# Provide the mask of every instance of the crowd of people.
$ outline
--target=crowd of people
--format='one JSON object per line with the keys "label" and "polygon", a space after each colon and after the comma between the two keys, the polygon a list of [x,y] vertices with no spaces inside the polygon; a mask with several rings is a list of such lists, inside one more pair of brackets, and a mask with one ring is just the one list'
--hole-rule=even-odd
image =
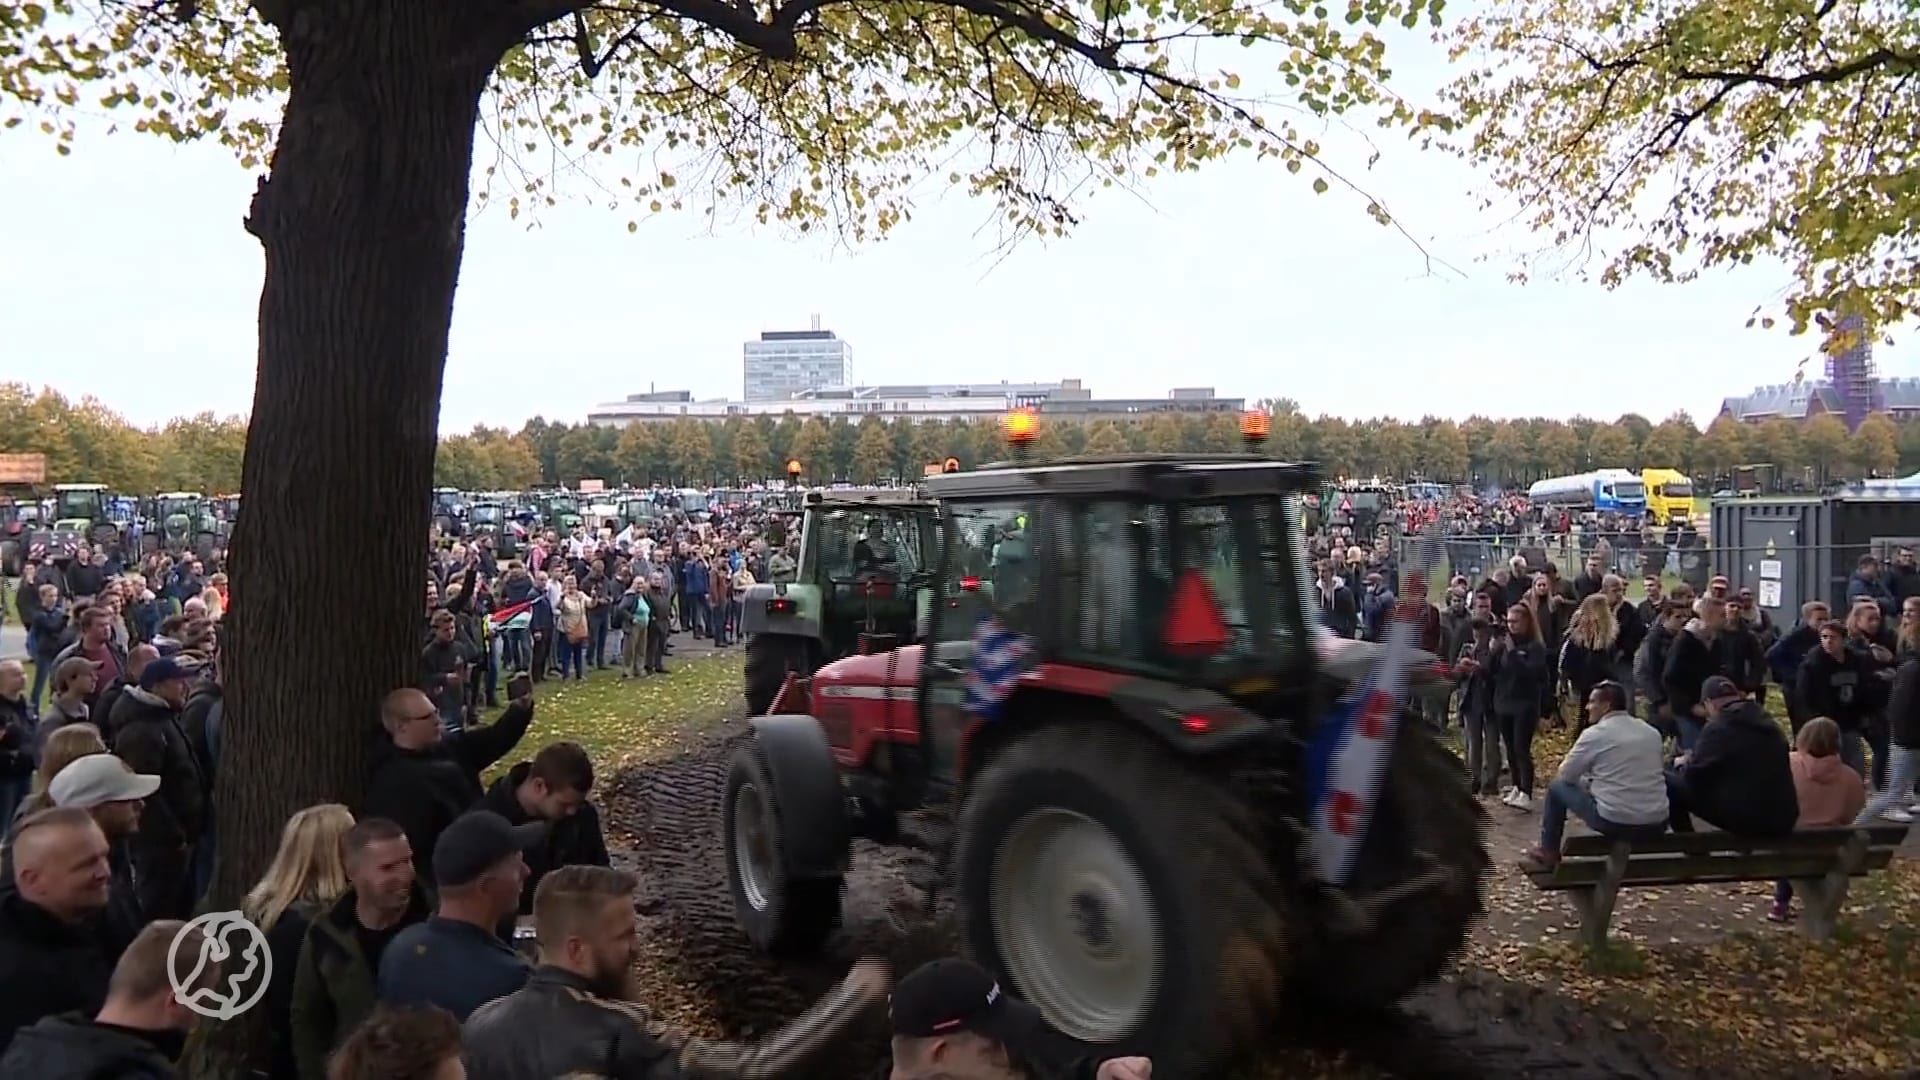
{"label": "crowd of people", "polygon": [[[616,666],[627,676],[665,671],[666,633],[681,626],[723,647],[737,636],[740,592],[761,575],[792,575],[797,541],[764,515],[745,513],[695,525],[683,519],[617,535],[541,536],[513,563],[495,559],[486,542],[449,541],[430,558],[419,682],[387,694],[371,739],[371,774],[358,807],[328,802],[296,812],[240,910],[265,938],[272,969],[246,1062],[210,1065],[188,1035],[207,1021],[190,1006],[198,993],[222,988],[223,965],[183,966],[208,947],[188,921],[210,885],[214,776],[220,762],[222,577],[193,556],[117,566],[114,552],[64,551],[30,563],[14,608],[28,631],[34,678],[19,661],[0,661],[0,786],[10,827],[0,858],[0,1080],[240,1075],[278,1080],[548,1080],[561,1074],[643,1078],[778,1076],[832,1044],[863,1013],[889,1003],[897,1080],[1039,1076],[1145,1080],[1152,1066],[1142,1058],[1060,1061],[1038,1015],[964,960],[937,961],[894,983],[884,962],[864,961],[811,1009],[755,1044],[720,1043],[679,1032],[637,998],[633,874],[614,867],[594,802],[595,767],[583,747],[559,740],[514,758],[535,716],[535,683]],[[504,708],[488,723],[478,713],[505,697]]]}
{"label": "crowd of people", "polygon": [[[1695,818],[1735,834],[1771,839],[1799,829],[1914,820],[1920,744],[1920,568],[1911,549],[1897,549],[1889,565],[1868,554],[1859,559],[1837,616],[1826,601],[1808,601],[1793,626],[1781,626],[1756,602],[1752,587],[1712,575],[1703,590],[1683,581],[1668,588],[1664,559],[1622,559],[1605,538],[1585,550],[1580,571],[1566,579],[1553,561],[1516,551],[1483,575],[1453,574],[1439,603],[1426,603],[1421,646],[1441,658],[1449,678],[1419,701],[1425,718],[1444,729],[1459,723],[1473,793],[1521,813],[1541,812],[1539,841],[1520,860],[1528,870],[1554,867],[1569,815],[1601,834],[1626,839],[1692,829]],[[1384,541],[1362,547],[1335,533],[1321,538],[1316,552],[1316,592],[1324,625],[1338,636],[1381,640],[1401,604],[1395,548]],[[1578,735],[1555,775],[1542,782],[1534,766],[1534,743],[1542,726],[1571,727]],[[1455,508],[1451,529],[1524,526],[1527,509],[1504,503],[1488,512]],[[1780,923],[1794,919],[1791,885],[1782,881],[1767,917]],[[1643,568],[1641,600],[1627,598],[1628,566]],[[1775,693],[1789,724],[1784,732],[1765,706]]]}

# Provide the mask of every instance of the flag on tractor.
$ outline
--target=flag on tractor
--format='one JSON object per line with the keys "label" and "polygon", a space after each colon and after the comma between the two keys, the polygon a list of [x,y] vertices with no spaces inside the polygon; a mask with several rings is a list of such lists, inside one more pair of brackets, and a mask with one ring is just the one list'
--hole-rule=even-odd
{"label": "flag on tractor", "polygon": [[1306,751],[1313,866],[1320,879],[1337,885],[1346,882],[1375,809],[1387,773],[1399,727],[1407,706],[1427,603],[1426,566],[1432,555],[1431,543],[1416,544],[1415,565],[1405,573],[1405,600],[1397,604],[1384,647],[1363,679],[1337,705],[1315,733]]}
{"label": "flag on tractor", "polygon": [[1030,642],[1025,636],[1005,627],[994,613],[989,612],[979,619],[973,638],[973,655],[964,678],[966,712],[983,720],[993,719],[1017,686],[1031,650]]}

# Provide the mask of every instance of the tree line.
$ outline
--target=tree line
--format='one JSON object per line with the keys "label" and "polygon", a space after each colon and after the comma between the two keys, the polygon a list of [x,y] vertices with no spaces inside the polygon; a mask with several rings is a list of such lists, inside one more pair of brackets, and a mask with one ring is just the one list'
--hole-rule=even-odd
{"label": "tree line", "polygon": [[[1547,476],[1607,467],[1675,467],[1702,480],[1727,477],[1739,465],[1765,462],[1817,482],[1920,472],[1920,423],[1874,415],[1852,434],[1835,416],[1747,425],[1720,417],[1703,430],[1683,411],[1657,423],[1633,413],[1608,422],[1585,419],[1350,420],[1325,415],[1309,418],[1289,399],[1261,402],[1273,415],[1266,452],[1280,459],[1320,461],[1330,474],[1518,485]],[[1000,424],[984,420],[927,422],[802,418],[789,414],[713,421],[682,419],[616,428],[532,418],[517,431],[485,426],[441,439],[435,464],[436,484],[469,490],[513,490],[598,478],[614,484],[748,484],[782,479],[789,461],[800,461],[805,481],[872,483],[920,476],[926,466],[955,457],[966,469],[1007,456]],[[133,424],[99,401],[0,384],[0,452],[44,452],[51,482],[101,482],[120,492],[192,490],[208,493],[239,491],[247,421],[205,412],[146,429]],[[1229,452],[1242,446],[1237,414],[1163,414],[1135,422],[1043,423],[1032,451],[1037,458],[1141,452]]]}

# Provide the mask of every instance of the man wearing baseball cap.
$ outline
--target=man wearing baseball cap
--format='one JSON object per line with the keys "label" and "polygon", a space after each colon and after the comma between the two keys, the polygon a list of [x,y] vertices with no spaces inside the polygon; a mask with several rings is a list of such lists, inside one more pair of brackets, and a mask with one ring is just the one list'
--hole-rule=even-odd
{"label": "man wearing baseball cap", "polygon": [[515,915],[528,869],[522,854],[544,842],[548,832],[545,821],[515,826],[493,811],[475,810],[455,819],[438,838],[432,859],[440,901],[433,917],[401,932],[386,949],[379,970],[379,998],[383,1004],[399,1006],[431,1005],[446,1009],[463,1022],[478,1006],[520,990],[532,970],[522,956],[499,935],[500,924]]}
{"label": "man wearing baseball cap", "polygon": [[1057,1039],[1034,1006],[1007,995],[988,972],[962,958],[947,958],[928,962],[899,981],[890,1000],[889,1016],[893,1031],[891,1080],[910,1080],[935,1075],[952,1080],[1039,1080],[1056,1075],[1074,1080],[1150,1080],[1151,1062],[1143,1057],[1080,1058],[1060,1072],[1044,1071],[1035,1060],[1046,1040]]}
{"label": "man wearing baseball cap", "polygon": [[1691,832],[1693,815],[1728,833],[1743,837],[1774,838],[1792,833],[1799,812],[1786,737],[1760,706],[1743,694],[1732,680],[1718,675],[1705,679],[1699,696],[1709,718],[1692,750],[1680,757],[1677,768],[1666,774],[1672,831]]}
{"label": "man wearing baseball cap", "polygon": [[203,835],[211,807],[211,785],[178,722],[192,678],[198,674],[198,667],[167,656],[145,666],[136,685],[127,689],[114,704],[109,726],[113,751],[138,773],[160,777],[160,787],[145,804],[130,850],[144,913],[150,918],[185,918],[190,916],[196,899],[191,872],[193,846]]}
{"label": "man wearing baseball cap", "polygon": [[137,830],[145,800],[152,797],[160,786],[160,777],[136,774],[123,760],[108,752],[79,757],[60,771],[49,784],[47,794],[53,806],[85,809],[107,838],[110,876],[109,899],[103,922],[109,960],[115,961],[147,922],[135,890],[135,880],[127,844]]}

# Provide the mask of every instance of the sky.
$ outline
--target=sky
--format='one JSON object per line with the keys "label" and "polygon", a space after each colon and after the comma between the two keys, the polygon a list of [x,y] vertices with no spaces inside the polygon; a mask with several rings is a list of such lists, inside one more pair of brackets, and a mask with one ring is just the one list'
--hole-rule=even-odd
{"label": "sky", "polygon": [[[852,344],[856,382],[1084,381],[1098,397],[1157,397],[1176,387],[1210,386],[1223,396],[1294,398],[1309,415],[1378,416],[1662,416],[1683,408],[1704,424],[1725,396],[1791,378],[1813,340],[1743,327],[1750,312],[1776,297],[1786,274],[1762,264],[1677,287],[1637,283],[1613,292],[1572,279],[1511,285],[1501,254],[1540,245],[1476,209],[1481,182],[1461,163],[1388,135],[1364,183],[1448,269],[1433,272],[1408,240],[1371,222],[1357,197],[1313,194],[1276,164],[1234,159],[1186,176],[1153,178],[1138,194],[1107,190],[1081,206],[1083,224],[1065,240],[1031,240],[999,259],[990,204],[956,193],[923,199],[914,218],[884,242],[855,249],[742,224],[710,231],[693,211],[653,217],[629,235],[626,215],[577,199],[542,211],[533,229],[491,206],[473,217],[456,304],[441,421],[448,434],[480,423],[516,427],[531,414],[577,422],[596,404],[646,390],[691,390],[698,398],[741,396],[741,344],[766,330],[807,328],[812,315]],[[244,414],[251,403],[261,253],[240,224],[256,179],[218,146],[177,147],[150,137],[87,129],[70,157],[24,128],[0,135],[0,204],[10,207],[0,268],[0,380],[48,384],[72,396],[93,395],[141,425],[204,410]],[[1394,41],[1398,88],[1438,85],[1445,67],[1436,45]],[[1365,150],[1336,132],[1328,141],[1334,160],[1356,165]],[[1876,349],[1883,374],[1904,374],[1900,351]]]}

